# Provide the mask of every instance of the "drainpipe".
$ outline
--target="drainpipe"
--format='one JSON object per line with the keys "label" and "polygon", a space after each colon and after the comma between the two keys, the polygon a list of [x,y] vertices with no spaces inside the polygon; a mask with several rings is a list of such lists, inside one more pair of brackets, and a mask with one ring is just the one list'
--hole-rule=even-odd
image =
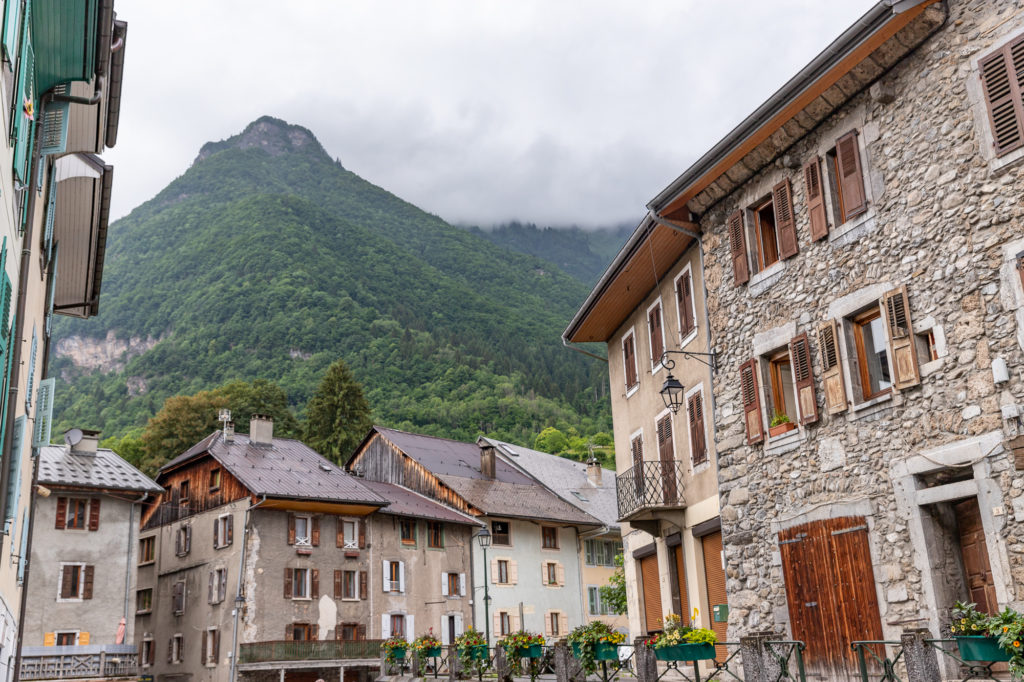
{"label": "drainpipe", "polygon": [[241,540],[241,549],[236,592],[232,614],[233,618],[232,649],[231,657],[230,676],[231,682],[236,682],[237,678],[238,640],[238,620],[241,607],[244,602],[243,593],[243,579],[245,567],[247,540],[249,534],[250,518],[251,511],[265,502],[268,497],[264,493],[262,499],[254,505],[250,505],[246,510],[243,526],[243,536]]}

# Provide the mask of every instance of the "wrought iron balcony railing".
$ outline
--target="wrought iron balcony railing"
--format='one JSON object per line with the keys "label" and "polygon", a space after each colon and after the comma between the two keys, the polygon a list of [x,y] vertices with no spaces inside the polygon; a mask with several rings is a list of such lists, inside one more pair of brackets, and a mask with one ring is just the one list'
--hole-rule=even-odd
{"label": "wrought iron balcony railing", "polygon": [[383,640],[341,641],[336,640],[315,640],[311,641],[264,641],[240,644],[239,664],[285,661],[316,660],[377,659],[380,655],[380,648]]}
{"label": "wrought iron balcony railing", "polygon": [[135,644],[111,645],[101,645],[23,647],[20,674],[20,680],[54,680],[84,678],[96,679],[101,678],[135,678],[138,673],[137,650]]}
{"label": "wrought iron balcony railing", "polygon": [[619,520],[626,520],[639,510],[664,507],[685,507],[684,488],[684,467],[682,462],[645,461],[616,476],[616,485]]}

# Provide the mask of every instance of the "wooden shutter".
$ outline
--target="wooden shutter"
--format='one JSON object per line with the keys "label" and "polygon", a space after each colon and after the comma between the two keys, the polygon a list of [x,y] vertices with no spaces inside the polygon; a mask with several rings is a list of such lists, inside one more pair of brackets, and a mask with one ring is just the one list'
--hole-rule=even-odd
{"label": "wooden shutter", "polygon": [[764,432],[761,413],[757,378],[758,370],[758,360],[754,358],[740,365],[739,369],[741,388],[741,395],[744,408],[744,418],[748,445],[759,443],[764,439]]}
{"label": "wooden shutter", "polygon": [[556,562],[556,581],[558,586],[565,586],[565,571],[564,567],[560,562]]}
{"label": "wooden shutter", "polygon": [[58,497],[57,500],[56,513],[55,528],[59,530],[66,529],[67,497]]}
{"label": "wooden shutter", "polygon": [[319,569],[313,568],[311,571],[311,599],[319,599]]}
{"label": "wooden shutter", "polygon": [[367,571],[361,570],[359,573],[359,598],[365,601],[368,597],[368,576]]}
{"label": "wooden shutter", "polygon": [[558,612],[559,624],[559,636],[562,637],[567,636],[569,632],[568,616],[563,612]]}
{"label": "wooden shutter", "polygon": [[295,515],[290,513],[288,515],[288,533],[287,540],[289,545],[294,545],[296,541]]}
{"label": "wooden shutter", "polygon": [[226,517],[226,544],[228,545],[232,544],[233,540],[233,516],[230,515]]}
{"label": "wooden shutter", "polygon": [[803,168],[807,206],[810,224],[811,241],[816,241],[826,237],[828,233],[828,224],[824,201],[824,194],[821,180],[820,159],[815,155]]}
{"label": "wooden shutter", "polygon": [[691,613],[689,605],[689,597],[687,589],[686,572],[682,543],[673,547],[674,551],[677,575],[678,590],[680,598],[680,607],[682,623],[685,625],[691,625]]}
{"label": "wooden shutter", "polygon": [[186,554],[190,552],[191,544],[191,525],[185,527],[185,533],[184,540],[185,544],[184,546],[184,550]]}
{"label": "wooden shutter", "polygon": [[219,660],[219,655],[220,633],[219,629],[211,631],[214,633],[212,637],[213,643],[212,661],[215,665]]}
{"label": "wooden shutter", "polygon": [[671,464],[674,459],[671,416],[667,415],[656,423],[656,427],[659,455],[660,461],[664,464]]}
{"label": "wooden shutter", "polygon": [[319,640],[319,626],[316,622],[310,625],[311,640],[315,641]]}
{"label": "wooden shutter", "polygon": [[731,255],[734,273],[734,281],[736,285],[746,283],[749,279],[749,269],[745,233],[744,235],[743,213],[741,209],[728,216],[727,225]]}
{"label": "wooden shutter", "polygon": [[[715,632],[719,641],[726,641],[727,622],[714,622],[713,611],[714,604],[727,604],[726,578],[723,563],[723,548],[722,533],[718,531],[701,538],[702,550],[708,602],[704,616],[701,620],[701,624]],[[723,663],[728,655],[725,646],[719,645],[716,648],[716,660]]]}
{"label": "wooden shutter", "polygon": [[662,327],[662,306],[659,304],[651,309],[648,314],[648,324],[651,344],[652,364],[656,364],[659,362],[664,350],[663,334]]}
{"label": "wooden shutter", "polygon": [[676,289],[678,310],[680,323],[680,331],[681,337],[685,338],[695,327],[694,310],[692,288],[692,278],[689,272],[679,278]]}
{"label": "wooden shutter", "polygon": [[311,525],[312,529],[311,534],[311,542],[312,546],[319,546],[320,540],[320,516],[313,516],[311,520]]}
{"label": "wooden shutter", "polygon": [[906,286],[904,285],[884,295],[882,299],[882,316],[885,320],[892,354],[893,390],[903,390],[920,384],[920,377],[917,354],[914,342],[912,324]]}
{"label": "wooden shutter", "polygon": [[220,546],[222,541],[220,537],[220,524],[221,526],[220,517],[213,518],[213,546],[215,550]]}
{"label": "wooden shutter", "polygon": [[360,519],[358,525],[358,544],[359,548],[366,548],[366,519]]}
{"label": "wooden shutter", "polygon": [[1020,147],[1024,144],[1024,103],[1022,103],[1022,78],[1017,75],[1024,71],[1024,37],[1020,37],[979,62],[980,75],[985,96],[993,138],[993,144],[996,154],[1000,156]]}
{"label": "wooden shutter", "polygon": [[339,516],[335,517],[336,521],[336,547],[340,548],[344,547],[344,519]]}
{"label": "wooden shutter", "polygon": [[89,516],[88,527],[89,531],[98,531],[100,520],[100,507],[101,499],[97,497],[93,498],[90,498],[89,507]]}
{"label": "wooden shutter", "polygon": [[207,642],[209,636],[208,634],[209,630],[202,633],[201,640],[202,640],[201,649],[201,665],[205,666],[207,663],[207,655],[208,651]]}
{"label": "wooden shutter", "polygon": [[793,211],[791,186],[788,178],[774,186],[772,191],[773,203],[779,246],[779,254],[781,259],[789,258],[798,253],[798,243],[795,217]]}
{"label": "wooden shutter", "polygon": [[638,383],[637,373],[636,354],[635,334],[629,334],[623,340],[623,353],[625,369],[625,376],[626,388],[630,389]]}
{"label": "wooden shutter", "polygon": [[510,584],[517,584],[518,580],[518,562],[515,560],[508,560],[508,579]]}
{"label": "wooden shutter", "polygon": [[842,198],[843,216],[843,222],[866,211],[867,207],[863,175],[857,140],[857,133],[854,129],[837,140],[836,147],[839,187]]}
{"label": "wooden shutter", "polygon": [[169,643],[167,655],[167,663],[169,664],[173,663],[174,640],[174,636],[169,639]]}
{"label": "wooden shutter", "polygon": [[292,624],[286,624],[285,638],[284,636],[285,641],[292,641],[294,637],[294,629]]}
{"label": "wooden shutter", "polygon": [[226,568],[220,571],[219,599],[220,603],[224,600],[226,596],[227,586],[227,578],[228,572]]}
{"label": "wooden shutter", "polygon": [[836,414],[845,411],[848,407],[845,389],[838,340],[838,329],[837,322],[833,319],[818,327],[818,337],[819,349],[822,361],[822,377],[826,408],[829,414]]}
{"label": "wooden shutter", "polygon": [[358,624],[356,627],[356,639],[359,641],[366,641],[366,624]]}
{"label": "wooden shutter", "polygon": [[663,620],[657,553],[640,559],[640,567],[645,615],[645,626],[648,633],[662,630],[662,618]]}
{"label": "wooden shutter", "polygon": [[807,334],[803,333],[792,340],[789,345],[791,360],[796,380],[795,389],[801,424],[810,424],[818,421],[818,413],[812,368],[809,342]]}
{"label": "wooden shutter", "polygon": [[215,586],[217,582],[215,570],[210,570],[208,578],[208,603],[212,604],[215,603]]}
{"label": "wooden shutter", "polygon": [[334,599],[341,599],[343,595],[342,590],[342,570],[334,570]]}
{"label": "wooden shutter", "polygon": [[705,434],[705,426],[703,416],[702,394],[698,391],[688,398],[688,408],[692,463],[696,465],[708,461]]}
{"label": "wooden shutter", "polygon": [[70,598],[77,595],[71,595],[72,571],[74,567],[65,565],[62,570],[60,594],[62,598]]}
{"label": "wooden shutter", "polygon": [[182,554],[182,531],[179,527],[175,534],[175,554],[179,556]]}
{"label": "wooden shutter", "polygon": [[284,570],[284,599],[291,599],[293,594],[293,572],[291,568],[286,567]]}

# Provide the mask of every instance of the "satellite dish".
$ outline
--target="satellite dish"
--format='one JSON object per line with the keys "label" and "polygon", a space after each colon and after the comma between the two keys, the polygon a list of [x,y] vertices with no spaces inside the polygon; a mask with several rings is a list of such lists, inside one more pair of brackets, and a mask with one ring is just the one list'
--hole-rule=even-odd
{"label": "satellite dish", "polygon": [[64,440],[66,444],[73,447],[81,441],[84,435],[81,429],[74,428],[68,431],[64,434]]}

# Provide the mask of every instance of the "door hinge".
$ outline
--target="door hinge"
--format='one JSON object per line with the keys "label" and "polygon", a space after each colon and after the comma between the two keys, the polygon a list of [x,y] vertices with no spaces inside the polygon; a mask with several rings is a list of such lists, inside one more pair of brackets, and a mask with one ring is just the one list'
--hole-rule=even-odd
{"label": "door hinge", "polygon": [[800,542],[807,537],[807,533],[800,533],[795,537],[791,539],[787,540],[780,540],[779,543],[781,545],[786,544],[790,544]]}
{"label": "door hinge", "polygon": [[867,525],[861,525],[849,528],[833,531],[830,534],[834,536],[863,530],[865,531],[869,529]]}
{"label": "door hinge", "polygon": [[816,602],[807,602],[803,605],[806,607],[815,607],[819,604]]}

